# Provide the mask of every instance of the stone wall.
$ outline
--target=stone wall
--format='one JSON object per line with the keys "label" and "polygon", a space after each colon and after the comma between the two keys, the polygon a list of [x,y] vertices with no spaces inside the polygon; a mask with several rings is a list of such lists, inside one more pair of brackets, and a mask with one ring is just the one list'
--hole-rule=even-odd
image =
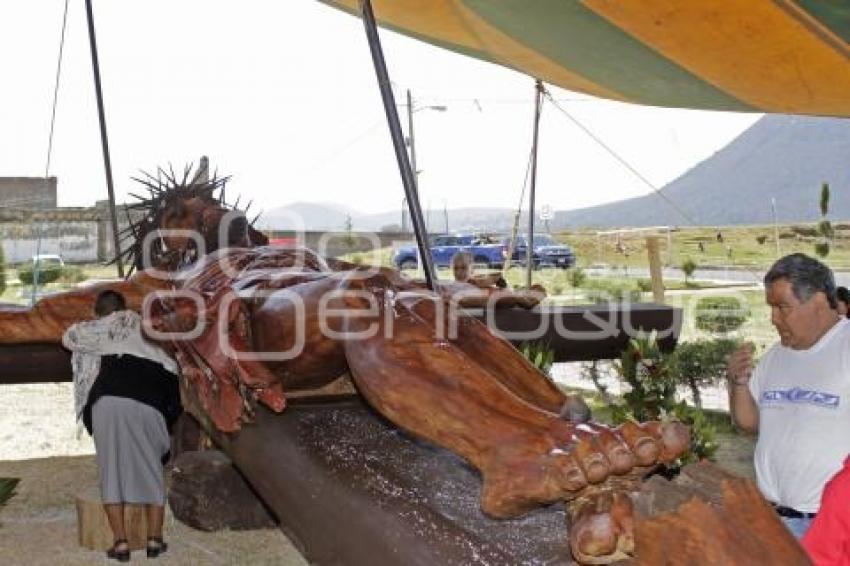
{"label": "stone wall", "polygon": [[7,208],[40,209],[55,209],[57,205],[57,177],[44,178],[18,177],[0,177],[0,206]]}
{"label": "stone wall", "polygon": [[28,223],[16,223],[4,222],[0,223],[0,238],[7,263],[15,263],[28,262],[35,254],[60,254],[66,262],[96,262],[98,258],[98,223],[94,221],[39,221]]}

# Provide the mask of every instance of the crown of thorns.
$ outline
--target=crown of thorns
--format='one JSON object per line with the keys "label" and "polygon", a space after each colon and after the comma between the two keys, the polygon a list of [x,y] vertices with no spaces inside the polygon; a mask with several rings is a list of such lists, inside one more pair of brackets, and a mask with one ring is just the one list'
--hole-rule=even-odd
{"label": "crown of thorns", "polygon": [[[143,269],[143,257],[142,245],[148,233],[159,228],[163,213],[176,201],[198,198],[212,205],[231,210],[241,210],[246,215],[253,201],[250,201],[244,210],[239,209],[239,197],[233,205],[226,202],[226,185],[231,176],[219,177],[215,171],[211,178],[207,178],[206,169],[189,164],[184,169],[181,177],[175,173],[173,167],[169,165],[168,171],[158,166],[156,176],[144,171],[140,171],[141,177],[131,177],[146,189],[149,195],[145,196],[132,192],[128,195],[138,200],[124,206],[128,226],[119,231],[119,251],[110,263],[114,263],[121,260],[130,265],[127,275],[128,278],[135,269]],[[252,227],[261,214],[249,222]]]}

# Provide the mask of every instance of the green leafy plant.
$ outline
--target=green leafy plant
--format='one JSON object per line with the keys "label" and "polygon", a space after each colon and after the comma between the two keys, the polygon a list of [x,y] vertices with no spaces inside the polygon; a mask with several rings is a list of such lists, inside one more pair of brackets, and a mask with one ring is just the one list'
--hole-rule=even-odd
{"label": "green leafy plant", "polygon": [[637,285],[638,289],[642,292],[652,292],[652,283],[650,279],[642,278],[637,280]]}
{"label": "green leafy plant", "polygon": [[521,345],[520,351],[529,362],[551,380],[551,369],[554,363],[554,351],[548,344],[538,341],[533,342],[527,342]]}
{"label": "green leafy plant", "polygon": [[619,412],[621,421],[631,417],[639,421],[659,419],[663,411],[669,411],[675,402],[675,382],[671,378],[665,358],[658,345],[654,330],[650,335],[640,331],[637,336],[630,339],[628,348],[623,352],[615,367],[620,379],[628,385],[630,390],[623,395],[624,404],[615,413],[615,417]]}
{"label": "green leafy plant", "polygon": [[682,465],[704,459],[713,460],[718,446],[716,439],[716,427],[708,419],[702,409],[687,405],[683,400],[674,405],[666,419],[673,418],[688,425],[691,430],[691,438],[689,450],[678,462]]}
{"label": "green leafy plant", "polygon": [[738,298],[725,296],[702,297],[696,302],[695,325],[699,329],[715,333],[725,333],[739,329],[750,316],[750,310]]}

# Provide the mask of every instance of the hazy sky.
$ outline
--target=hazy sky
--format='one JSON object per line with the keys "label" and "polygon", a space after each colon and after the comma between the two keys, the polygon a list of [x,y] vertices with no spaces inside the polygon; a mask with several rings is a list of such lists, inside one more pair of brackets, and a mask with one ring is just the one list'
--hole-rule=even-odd
{"label": "hazy sky", "polygon": [[[296,201],[331,202],[368,213],[398,209],[403,193],[361,21],[311,0],[94,1],[94,6],[114,176],[119,203],[135,187],[129,176],[171,162],[178,168],[206,153],[219,171],[233,176],[228,194],[240,194],[266,209]],[[423,206],[517,206],[531,144],[533,80],[526,76],[384,31],[380,32],[398,103],[404,103],[404,89],[412,89],[417,106],[446,105],[448,111],[420,110],[413,117]],[[0,1],[0,176],[41,176],[44,172],[63,0],[15,1]],[[554,96],[656,185],[662,186],[723,146],[761,115],[647,108],[605,101],[551,87]],[[58,176],[60,206],[89,206],[106,194],[83,0],[71,0],[50,174]],[[566,210],[643,194],[649,190],[552,107],[545,107],[542,121],[537,203]]]}

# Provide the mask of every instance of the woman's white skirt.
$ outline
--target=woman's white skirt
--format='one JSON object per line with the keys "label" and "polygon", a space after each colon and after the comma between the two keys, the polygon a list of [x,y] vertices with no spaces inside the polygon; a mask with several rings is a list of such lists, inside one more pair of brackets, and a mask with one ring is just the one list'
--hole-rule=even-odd
{"label": "woman's white skirt", "polygon": [[165,420],[160,412],[149,405],[127,398],[111,396],[104,396],[97,400],[92,408],[92,425],[101,485],[101,495],[103,503],[132,503],[165,505],[165,491],[163,467],[161,459],[169,450],[170,442]]}

